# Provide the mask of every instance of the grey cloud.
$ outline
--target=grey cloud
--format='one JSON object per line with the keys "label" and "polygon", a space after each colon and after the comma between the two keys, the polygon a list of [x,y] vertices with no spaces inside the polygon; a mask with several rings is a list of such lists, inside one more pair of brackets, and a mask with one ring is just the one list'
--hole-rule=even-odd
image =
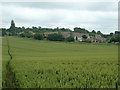
{"label": "grey cloud", "polygon": [[49,9],[68,9],[72,10],[70,9],[79,10],[84,10],[99,11],[117,11],[117,7],[116,9],[114,2],[76,2],[78,3],[74,2],[18,2],[20,3],[16,2],[11,2],[7,3],[9,2],[5,2],[1,4],[4,5],[16,5],[22,7],[34,8]]}
{"label": "grey cloud", "polygon": [[[10,22],[11,19],[15,19],[14,20],[19,27],[24,26],[29,27],[34,26],[51,27],[62,27],[74,29],[72,28],[76,27],[80,27],[85,28],[91,31],[92,30],[99,30],[103,32],[103,33],[107,33],[112,32],[115,30],[117,30],[117,15],[111,14],[109,15],[107,13],[111,12],[112,13],[117,12],[117,9],[112,2],[94,2],[82,3],[84,2],[78,3],[68,3],[63,2],[57,3],[59,2],[39,2],[35,3],[31,2],[32,3],[25,2],[21,3],[15,2],[17,3],[2,3],[2,4],[4,8],[8,7],[7,10],[3,11],[3,15],[2,20],[3,18],[3,26],[9,26]],[[31,10],[32,9],[36,10],[35,13],[36,14],[37,12],[38,11],[41,16],[38,15],[38,17],[29,17],[34,19],[31,19],[25,17],[30,14],[27,14],[24,16],[25,13],[20,13],[20,14],[24,14],[23,15],[19,15],[11,12],[14,12],[14,9],[12,10],[8,10],[9,8],[9,6],[14,6],[14,8],[16,8],[20,7],[19,10],[20,8],[20,12],[22,12],[21,7],[22,9],[27,8]],[[42,14],[40,13],[47,12],[47,15]],[[82,11],[88,11],[87,14]],[[40,12],[39,9],[43,11],[44,12]],[[33,14],[34,12],[33,10],[31,14]],[[86,17],[88,16],[92,17],[90,18]],[[83,17],[84,17],[84,19],[80,18]],[[73,12],[76,11],[77,13]],[[63,11],[66,10],[65,12]],[[108,15],[104,15],[106,14]],[[116,17],[114,16],[116,15]],[[77,14],[79,15],[76,15]],[[95,16],[92,16],[93,15]],[[95,19],[96,18],[98,19]],[[93,20],[94,19],[96,20]]]}

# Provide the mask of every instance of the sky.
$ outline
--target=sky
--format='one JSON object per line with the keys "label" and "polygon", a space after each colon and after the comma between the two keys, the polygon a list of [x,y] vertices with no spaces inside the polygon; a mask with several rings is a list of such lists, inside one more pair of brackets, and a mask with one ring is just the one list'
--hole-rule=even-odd
{"label": "sky", "polygon": [[0,14],[2,17],[2,22],[1,27],[4,28],[9,28],[11,20],[14,20],[17,27],[23,27],[21,26],[29,27],[36,26],[36,27],[40,26],[44,28],[54,28],[58,27],[63,28],[70,28],[72,31],[74,27],[79,27],[84,28],[90,31],[94,30],[99,31],[100,31],[103,33],[107,34],[115,31],[118,30],[118,4],[117,0],[115,0],[104,2],[105,0],[103,1],[98,1],[86,2],[88,1],[82,2],[78,2],[74,1],[70,2],[49,2],[51,1],[43,2],[2,2],[0,5],[1,10],[2,8],[2,13]]}

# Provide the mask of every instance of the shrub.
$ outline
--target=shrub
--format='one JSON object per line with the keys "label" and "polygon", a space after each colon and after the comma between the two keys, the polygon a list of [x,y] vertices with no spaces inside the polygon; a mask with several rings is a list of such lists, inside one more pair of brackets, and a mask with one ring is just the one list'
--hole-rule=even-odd
{"label": "shrub", "polygon": [[20,35],[21,37],[25,37],[29,38],[33,37],[33,34],[31,32],[27,31],[26,31],[21,34]]}
{"label": "shrub", "polygon": [[25,37],[25,33],[23,33],[19,35],[21,36],[19,37]]}
{"label": "shrub", "polygon": [[5,29],[2,29],[2,31],[0,33],[2,32],[2,36],[8,35],[7,34]]}
{"label": "shrub", "polygon": [[64,39],[64,37],[60,34],[55,34],[57,33],[53,34],[49,34],[47,38],[48,40],[53,41],[63,41]]}
{"label": "shrub", "polygon": [[30,38],[34,36],[30,33],[25,33],[25,37]]}
{"label": "shrub", "polygon": [[43,39],[43,35],[39,34],[35,34],[34,37],[34,39],[38,40],[42,40]]}
{"label": "shrub", "polygon": [[71,42],[75,41],[73,40],[75,39],[71,36],[70,35],[67,39],[66,37],[66,41]]}
{"label": "shrub", "polygon": [[86,37],[88,36],[84,35],[81,37],[86,40],[88,38]]}
{"label": "shrub", "polygon": [[120,42],[120,36],[117,35],[117,36],[112,37],[109,42],[109,43],[114,42]]}

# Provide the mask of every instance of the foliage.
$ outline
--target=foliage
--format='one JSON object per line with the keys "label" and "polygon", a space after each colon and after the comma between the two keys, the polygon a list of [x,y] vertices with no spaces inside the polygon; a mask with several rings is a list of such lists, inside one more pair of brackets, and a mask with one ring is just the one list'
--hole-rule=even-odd
{"label": "foliage", "polygon": [[38,40],[42,40],[43,39],[43,35],[39,34],[35,34],[34,37],[34,39]]}
{"label": "foliage", "polygon": [[33,37],[33,33],[29,30],[28,30],[24,32],[25,36],[25,37],[29,38]]}
{"label": "foliage", "polygon": [[64,37],[60,34],[59,34],[53,33],[55,34],[49,34],[47,38],[48,40],[53,41],[63,41],[64,39]]}
{"label": "foliage", "polygon": [[115,35],[120,35],[120,31],[115,31]]}
{"label": "foliage", "polygon": [[21,33],[20,36],[21,37],[26,37],[25,33]]}
{"label": "foliage", "polygon": [[86,37],[88,36],[84,35],[81,37],[86,40],[88,38]]}
{"label": "foliage", "polygon": [[20,34],[21,37],[25,37],[29,38],[33,37],[33,33],[29,31],[26,31]]}
{"label": "foliage", "polygon": [[110,40],[109,42],[111,43],[112,42],[120,42],[120,36],[116,35],[114,35]]}
{"label": "foliage", "polygon": [[89,31],[83,28],[77,27],[75,27],[74,30],[74,32],[85,33],[89,33]]}
{"label": "foliage", "polygon": [[75,39],[71,36],[69,36],[69,37],[65,39],[65,40],[69,42],[73,42],[74,40]]}
{"label": "foliage", "polygon": [[110,33],[110,36],[113,36],[114,34],[115,33]]}
{"label": "foliage", "polygon": [[[3,36],[7,35],[6,31],[7,30],[3,28],[2,30],[1,28],[2,33],[2,37]],[[1,33],[1,32],[0,31],[0,33]]]}
{"label": "foliage", "polygon": [[54,33],[56,31],[60,32],[58,31],[64,32],[65,31],[69,31],[67,32],[72,31],[68,28],[60,28],[58,27],[53,29]]}
{"label": "foliage", "polygon": [[100,32],[102,31],[97,31],[97,34],[102,35],[104,35]]}
{"label": "foliage", "polygon": [[93,34],[96,34],[96,31],[94,30],[93,29],[91,33]]}

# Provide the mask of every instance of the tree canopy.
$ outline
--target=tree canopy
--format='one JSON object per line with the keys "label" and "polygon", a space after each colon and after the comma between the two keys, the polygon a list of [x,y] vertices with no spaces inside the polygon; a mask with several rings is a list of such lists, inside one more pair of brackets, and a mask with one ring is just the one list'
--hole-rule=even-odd
{"label": "tree canopy", "polygon": [[69,37],[65,39],[65,40],[69,42],[73,42],[74,40],[75,39],[71,36],[69,36]]}
{"label": "tree canopy", "polygon": [[74,30],[74,32],[85,33],[89,33],[89,31],[83,28],[77,27],[75,27]]}
{"label": "tree canopy", "polygon": [[86,40],[88,38],[86,37],[88,36],[84,35],[81,37]]}
{"label": "tree canopy", "polygon": [[34,39],[38,40],[42,40],[43,39],[43,35],[41,34],[36,33],[34,36]]}
{"label": "tree canopy", "polygon": [[59,34],[53,33],[55,34],[49,34],[47,38],[48,40],[53,41],[63,41],[64,39],[64,37],[60,34]]}

